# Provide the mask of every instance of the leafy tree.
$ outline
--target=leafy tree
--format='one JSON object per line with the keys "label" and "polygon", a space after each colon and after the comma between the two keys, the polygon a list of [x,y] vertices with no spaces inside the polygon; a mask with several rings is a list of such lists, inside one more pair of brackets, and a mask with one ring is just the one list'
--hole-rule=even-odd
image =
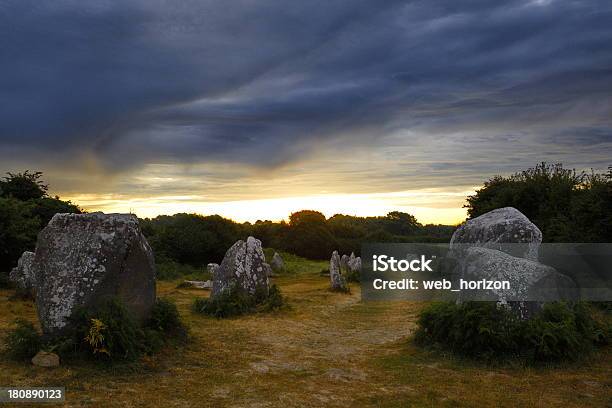
{"label": "leafy tree", "polygon": [[397,235],[409,235],[414,234],[418,231],[421,226],[413,215],[407,213],[396,211],[394,211],[387,214],[383,221],[387,231],[392,234]]}
{"label": "leafy tree", "polygon": [[170,216],[160,216],[153,219],[146,219],[141,221],[143,231],[155,251],[158,260],[169,259],[177,262],[194,266],[201,266],[211,262],[220,262],[228,248],[238,239],[243,238],[240,225],[232,221],[216,215],[212,216],[205,216],[181,213]]}
{"label": "leafy tree", "polygon": [[612,222],[611,218],[612,202],[612,170],[607,174],[589,174],[566,169],[560,164],[549,165],[543,162],[535,167],[515,174],[509,177],[496,176],[485,182],[483,187],[467,199],[468,214],[471,219],[494,209],[509,206],[515,207],[524,214],[541,229],[547,242],[609,242],[612,237]]}
{"label": "leafy tree", "polygon": [[35,245],[37,235],[40,229],[40,223],[38,218],[32,217],[32,212],[35,205],[31,202],[25,202],[9,198],[0,198],[0,272],[7,272],[16,265],[18,259],[24,251],[33,249]]}
{"label": "leafy tree", "polygon": [[317,211],[309,210],[303,210],[298,212],[292,213],[289,218],[289,227],[297,227],[303,224],[313,226],[317,225],[319,226],[323,226],[326,224],[326,220],[325,216],[321,213]]}
{"label": "leafy tree", "polygon": [[23,201],[34,199],[38,199],[46,197],[48,188],[41,180],[43,172],[30,172],[27,170],[22,173],[12,173],[8,172],[6,177],[0,182],[0,196],[6,198],[11,197]]}
{"label": "leafy tree", "polygon": [[34,250],[38,233],[44,228],[52,217],[58,212],[67,213],[81,213],[79,207],[68,201],[63,201],[56,197],[49,197],[47,193],[47,185],[41,180],[42,172],[31,172],[27,170],[22,173],[8,173],[0,183],[0,273],[6,274],[17,262],[22,253],[27,250]]}

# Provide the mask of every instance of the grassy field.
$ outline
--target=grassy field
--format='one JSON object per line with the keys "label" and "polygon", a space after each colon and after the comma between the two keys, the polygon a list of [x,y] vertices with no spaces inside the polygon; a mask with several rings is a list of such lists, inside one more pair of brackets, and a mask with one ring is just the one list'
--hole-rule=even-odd
{"label": "grassy field", "polygon": [[[101,367],[96,365],[64,366],[52,370],[1,359],[0,364],[0,386],[65,386],[67,390],[66,406],[75,407],[322,407],[393,407],[486,406],[515,407],[519,406],[612,407],[612,354],[610,349],[581,364],[549,368],[489,367],[434,354],[415,347],[409,340],[422,304],[406,302],[384,303],[361,303],[359,288],[353,285],[351,295],[328,292],[328,278],[319,276],[326,263],[292,260],[289,268],[294,272],[274,279],[288,298],[291,308],[277,313],[253,315],[225,320],[218,320],[191,313],[190,307],[194,297],[208,295],[205,291],[176,288],[178,282],[158,282],[158,295],[175,299],[182,315],[191,328],[193,340],[185,349],[169,349],[157,356],[145,359],[132,366]],[[13,319],[20,316],[36,321],[32,302],[9,300],[10,291],[0,291],[0,336],[4,336]]]}

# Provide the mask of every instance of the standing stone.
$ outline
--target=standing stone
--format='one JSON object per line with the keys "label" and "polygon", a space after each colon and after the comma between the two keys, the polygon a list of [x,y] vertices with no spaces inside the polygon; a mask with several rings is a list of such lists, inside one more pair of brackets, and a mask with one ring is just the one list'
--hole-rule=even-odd
{"label": "standing stone", "polygon": [[267,296],[269,288],[269,280],[266,273],[265,262],[265,256],[262,249],[261,241],[249,235],[246,241],[239,240],[227,251],[221,265],[215,271],[213,279],[212,297],[219,295],[222,291],[228,288],[235,288],[242,289],[253,296],[257,292]]}
{"label": "standing stone", "polygon": [[219,265],[215,263],[210,263],[208,264],[207,265],[207,272],[212,276],[210,277],[214,276],[214,275],[216,271],[219,267]]}
{"label": "standing stone", "polygon": [[[562,299],[570,299],[577,300],[577,291],[573,280],[567,276],[557,272],[554,268],[531,260],[515,257],[501,251],[487,248],[473,247],[467,249],[462,275],[463,279],[470,281],[478,281],[482,280],[502,282],[509,281],[510,290],[495,289],[483,290],[478,291],[478,298],[472,300],[485,300],[496,301],[503,305],[507,305],[522,319],[529,318],[540,310],[544,301],[552,301]],[[463,296],[462,301],[471,300],[469,291]]]}
{"label": "standing stone", "polygon": [[349,256],[345,254],[343,254],[340,260],[340,267],[341,271],[348,271],[348,266]]}
{"label": "standing stone", "polygon": [[13,268],[9,276],[10,281],[14,282],[19,288],[27,290],[31,290],[34,286],[34,275],[32,267],[34,259],[35,254],[29,251],[25,251],[22,255],[18,261],[17,267]]}
{"label": "standing stone", "polygon": [[354,254],[350,254],[353,256],[349,258],[349,259],[347,263],[347,271],[351,274],[357,274],[357,277],[361,270],[361,258],[359,257],[355,257]]}
{"label": "standing stone", "polygon": [[273,270],[272,266],[271,265],[267,263],[263,263],[264,270],[266,274],[266,276],[270,277],[274,277],[278,276]]}
{"label": "standing stone", "polygon": [[[489,299],[509,308],[521,319],[529,318],[541,310],[545,300],[572,299],[577,294],[575,285],[571,278],[557,272],[554,268],[538,263],[538,254],[543,235],[538,227],[517,209],[509,207],[494,210],[468,221],[456,230],[450,242],[451,254],[457,258],[460,279],[468,280],[509,281],[511,291],[480,291],[478,295],[484,295]],[[470,292],[461,291],[459,297],[460,302],[470,300]]]}
{"label": "standing stone", "polygon": [[138,320],[143,321],[148,318],[156,298],[155,264],[152,250],[140,229],[137,216],[129,214],[113,214],[92,213],[88,214],[56,214],[38,236],[33,268],[35,276],[36,300],[39,319],[44,333],[48,335],[60,334],[69,328],[68,319],[77,307],[92,308],[109,297],[118,297]]}
{"label": "standing stone", "polygon": [[[454,233],[450,242],[450,249],[461,253],[471,246],[483,247],[501,250],[515,256],[537,261],[539,247],[542,241],[542,234],[538,227],[519,211],[511,206],[491,211],[476,218],[469,220],[458,228]],[[503,246],[503,244],[524,244],[520,245]]]}
{"label": "standing stone", "polygon": [[341,273],[340,264],[340,257],[337,251],[334,251],[330,260],[330,265],[329,269],[330,273],[331,288],[334,290],[345,291],[347,288],[346,281]]}
{"label": "standing stone", "polygon": [[275,272],[280,272],[284,270],[285,268],[284,262],[281,256],[276,252],[275,252],[270,263],[271,269]]}

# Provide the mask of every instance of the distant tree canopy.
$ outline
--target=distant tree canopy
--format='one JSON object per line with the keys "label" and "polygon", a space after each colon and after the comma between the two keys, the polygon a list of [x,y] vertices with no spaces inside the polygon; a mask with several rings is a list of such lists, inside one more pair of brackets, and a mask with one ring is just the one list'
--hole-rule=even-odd
{"label": "distant tree canopy", "polygon": [[540,165],[507,177],[496,176],[485,182],[483,187],[467,199],[468,217],[473,218],[497,208],[511,206],[516,208],[523,213],[542,230],[545,242],[612,242],[612,165],[606,174],[578,172],[566,169],[560,164],[550,165],[542,162]]}
{"label": "distant tree canopy", "polygon": [[8,173],[0,182],[0,273],[5,273],[15,266],[19,258],[24,251],[34,249],[38,233],[50,220],[57,213],[81,213],[80,209],[69,201],[64,201],[57,197],[49,197],[47,193],[48,189],[47,185],[41,180],[42,172],[31,172],[26,170],[22,173]]}
{"label": "distant tree canopy", "polygon": [[144,233],[155,252],[158,262],[168,260],[190,265],[199,266],[212,262],[220,262],[228,248],[239,239],[244,239],[241,225],[217,215],[208,216],[181,213],[170,216],[164,215],[151,219],[141,220],[141,225]]}
{"label": "distant tree canopy", "polygon": [[383,217],[358,217],[343,215],[336,215],[328,219],[320,212],[311,210],[303,210],[290,215],[289,222],[258,221],[254,224],[248,223],[239,224],[218,216],[202,216],[194,214],[179,214],[142,220],[143,230],[154,250],[158,261],[162,262],[166,260],[198,266],[211,262],[220,263],[227,249],[237,240],[252,235],[261,240],[264,246],[282,250],[312,259],[328,259],[334,249],[342,253],[359,252],[362,242],[399,242],[412,241],[445,242],[449,240],[454,228],[450,226],[420,225],[412,215],[395,211]]}

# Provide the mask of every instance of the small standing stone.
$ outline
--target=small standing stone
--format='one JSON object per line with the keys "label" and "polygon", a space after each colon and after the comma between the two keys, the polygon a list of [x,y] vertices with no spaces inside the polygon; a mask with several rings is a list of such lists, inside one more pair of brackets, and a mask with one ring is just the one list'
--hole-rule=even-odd
{"label": "small standing stone", "polygon": [[246,241],[240,240],[235,243],[226,253],[221,265],[216,269],[213,278],[213,286],[211,296],[213,297],[218,295],[227,288],[234,287],[240,288],[252,295],[260,292],[267,296],[269,288],[269,280],[265,268],[265,257],[260,240],[250,236]]}
{"label": "small standing stone", "polygon": [[20,256],[17,267],[13,268],[9,275],[9,279],[16,284],[19,288],[29,290],[34,287],[34,272],[32,267],[34,260],[35,255],[34,252],[26,251]]}
{"label": "small standing stone", "polygon": [[348,271],[348,266],[349,256],[345,254],[343,254],[340,260],[340,265],[341,271]]}
{"label": "small standing stone", "polygon": [[329,266],[331,286],[332,290],[345,291],[347,290],[347,286],[345,278],[341,275],[340,261],[340,257],[337,251],[334,251],[330,260],[330,268]]}
{"label": "small standing stone", "polygon": [[280,255],[276,252],[275,252],[270,263],[271,269],[275,272],[280,272],[284,270],[285,268],[284,261]]}

